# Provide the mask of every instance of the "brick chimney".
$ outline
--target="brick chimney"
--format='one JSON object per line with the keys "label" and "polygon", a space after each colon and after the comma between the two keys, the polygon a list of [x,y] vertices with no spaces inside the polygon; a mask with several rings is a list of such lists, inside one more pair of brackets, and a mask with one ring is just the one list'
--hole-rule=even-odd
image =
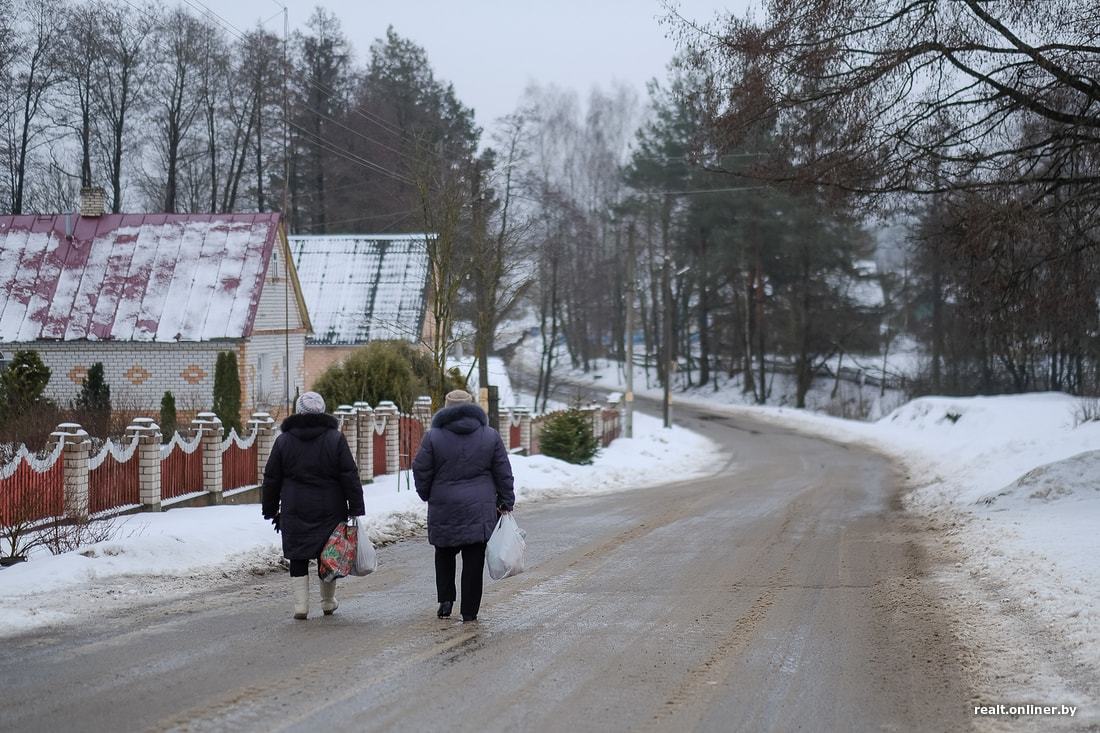
{"label": "brick chimney", "polygon": [[102,216],[105,212],[106,195],[104,189],[100,187],[86,187],[81,188],[80,201],[80,215],[83,217],[97,217]]}

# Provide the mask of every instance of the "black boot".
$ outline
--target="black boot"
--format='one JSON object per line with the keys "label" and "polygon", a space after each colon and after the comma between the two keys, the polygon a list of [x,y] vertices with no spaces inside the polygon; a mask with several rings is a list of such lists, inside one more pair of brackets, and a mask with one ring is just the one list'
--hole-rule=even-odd
{"label": "black boot", "polygon": [[439,606],[438,613],[438,618],[445,618],[450,617],[452,610],[453,606],[453,602],[449,601],[445,602],[441,602]]}
{"label": "black boot", "polygon": [[462,619],[464,623],[477,621],[477,616],[473,615],[463,614]]}

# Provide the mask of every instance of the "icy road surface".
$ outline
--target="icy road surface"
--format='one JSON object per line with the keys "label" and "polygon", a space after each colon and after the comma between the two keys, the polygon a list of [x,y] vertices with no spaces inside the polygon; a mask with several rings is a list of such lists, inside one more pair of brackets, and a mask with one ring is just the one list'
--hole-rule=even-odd
{"label": "icy road surface", "polygon": [[932,561],[919,550],[919,532],[902,517],[898,502],[899,480],[887,459],[741,418],[721,417],[683,408],[681,421],[729,447],[730,464],[714,477],[628,492],[544,503],[516,513],[529,538],[529,572],[487,586],[479,624],[435,619],[432,550],[421,537],[381,549],[382,568],[371,577],[341,582],[337,615],[320,618],[315,578],[310,621],[292,621],[287,577],[281,573],[156,606],[107,615],[85,626],[6,640],[0,651],[0,728],[7,730],[407,730],[500,731],[963,730],[971,727],[970,693],[958,674],[948,623],[926,579]]}

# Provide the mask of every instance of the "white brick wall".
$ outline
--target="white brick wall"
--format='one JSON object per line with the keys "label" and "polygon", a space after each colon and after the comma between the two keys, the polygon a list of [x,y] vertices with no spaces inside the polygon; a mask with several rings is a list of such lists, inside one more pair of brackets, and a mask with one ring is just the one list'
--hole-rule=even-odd
{"label": "white brick wall", "polygon": [[[283,405],[285,388],[283,366],[285,358],[285,340],[283,334],[273,335],[259,335],[245,341],[154,343],[91,342],[85,341],[18,343],[0,344],[0,350],[7,359],[17,350],[30,349],[36,351],[51,371],[51,378],[46,390],[47,397],[65,406],[76,397],[80,389],[80,378],[93,363],[102,362],[114,405],[120,409],[146,410],[155,415],[165,391],[172,391],[179,411],[208,410],[212,405],[214,371],[218,351],[237,351],[243,393],[242,406],[245,413]],[[291,334],[291,397],[295,388],[304,391],[304,334]],[[261,394],[253,377],[261,361],[266,365],[268,394]]]}
{"label": "white brick wall", "polygon": [[[258,334],[247,340],[245,361],[249,365],[247,382],[242,374],[242,383],[247,394],[245,400],[251,411],[259,410],[277,414],[285,413],[286,387],[284,365],[286,358],[286,338],[284,334]],[[290,336],[290,399],[294,398],[296,392],[305,392],[304,357],[305,336],[299,332]]]}

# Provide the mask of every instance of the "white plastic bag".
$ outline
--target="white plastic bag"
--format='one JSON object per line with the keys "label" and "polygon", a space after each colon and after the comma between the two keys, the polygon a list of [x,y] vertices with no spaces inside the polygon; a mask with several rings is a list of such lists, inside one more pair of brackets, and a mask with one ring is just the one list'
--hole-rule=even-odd
{"label": "white plastic bag", "polygon": [[355,528],[357,543],[355,561],[351,570],[351,575],[358,576],[367,576],[377,569],[378,563],[376,551],[367,534],[362,517],[352,519]]}
{"label": "white plastic bag", "polygon": [[487,544],[486,558],[490,577],[496,581],[522,573],[525,568],[526,534],[517,524],[511,513],[506,513],[501,516]]}

